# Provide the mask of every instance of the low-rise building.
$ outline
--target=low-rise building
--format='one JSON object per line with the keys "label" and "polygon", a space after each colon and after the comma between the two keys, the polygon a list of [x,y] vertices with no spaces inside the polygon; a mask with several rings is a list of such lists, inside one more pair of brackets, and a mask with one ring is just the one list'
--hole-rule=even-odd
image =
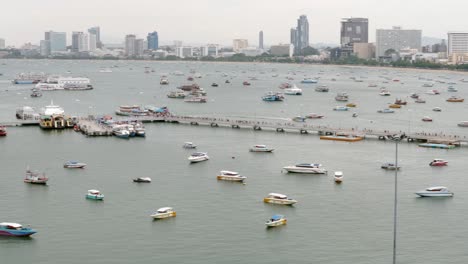
{"label": "low-rise building", "polygon": [[374,58],[375,58],[375,45],[372,43],[354,43],[353,46],[353,54],[359,58],[362,59],[368,60]]}
{"label": "low-rise building", "polygon": [[292,57],[294,52],[294,46],[291,44],[281,44],[277,45],[272,45],[270,48],[270,54],[276,56],[285,56]]}

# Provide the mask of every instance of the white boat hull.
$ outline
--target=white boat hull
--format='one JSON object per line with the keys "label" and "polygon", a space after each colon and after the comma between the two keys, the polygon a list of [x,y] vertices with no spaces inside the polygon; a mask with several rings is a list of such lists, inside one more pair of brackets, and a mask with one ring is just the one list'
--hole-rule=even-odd
{"label": "white boat hull", "polygon": [[209,158],[207,157],[198,157],[194,158],[190,157],[187,159],[192,163],[196,163],[209,160]]}
{"label": "white boat hull", "polygon": [[174,212],[170,212],[166,213],[157,213],[150,216],[154,219],[162,219],[171,217],[175,217],[176,215],[176,213]]}
{"label": "white boat hull", "polygon": [[287,221],[286,219],[280,219],[282,220],[273,221],[269,221],[264,224],[268,227],[274,227],[284,225],[288,222]]}
{"label": "white boat hull", "polygon": [[420,196],[421,197],[451,197],[455,194],[451,193],[436,193],[430,192],[432,193],[424,192],[416,192],[418,193],[414,193]]}
{"label": "white boat hull", "polygon": [[284,167],[283,169],[290,173],[294,173],[311,174],[326,174],[327,172],[326,170],[319,168],[307,168],[289,167]]}
{"label": "white boat hull", "polygon": [[288,199],[280,199],[268,198],[264,198],[264,202],[267,203],[275,204],[286,205],[292,205],[298,202],[296,200]]}

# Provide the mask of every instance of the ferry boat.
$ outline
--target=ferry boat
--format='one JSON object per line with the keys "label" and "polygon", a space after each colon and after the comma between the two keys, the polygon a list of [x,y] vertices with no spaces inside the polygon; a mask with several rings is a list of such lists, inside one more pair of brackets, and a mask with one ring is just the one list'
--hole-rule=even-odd
{"label": "ferry boat", "polygon": [[77,161],[69,161],[64,164],[64,168],[85,168],[87,164],[86,163],[82,163]]}
{"label": "ferry boat", "polygon": [[316,92],[329,92],[329,88],[325,85],[321,85],[316,88],[315,89]]}
{"label": "ferry boat", "polygon": [[195,143],[190,142],[186,142],[183,144],[183,148],[188,149],[193,149],[197,148],[197,145],[193,144]]}
{"label": "ferry boat", "polygon": [[323,140],[332,140],[336,141],[353,142],[361,141],[365,138],[359,136],[351,135],[341,135],[337,134],[335,135],[328,135],[320,136],[320,139]]}
{"label": "ferry boat", "polygon": [[304,78],[301,82],[301,83],[306,84],[314,84],[318,83],[318,80],[309,78]]}
{"label": "ferry boat", "polygon": [[287,219],[282,215],[274,215],[264,224],[268,227],[266,228],[281,226],[281,225],[285,225],[287,223]]}
{"label": "ferry boat", "polygon": [[324,115],[320,115],[315,113],[311,113],[307,115],[306,114],[306,118],[313,119],[320,119],[324,117]]}
{"label": "ferry boat", "polygon": [[40,184],[44,185],[47,184],[48,179],[45,175],[44,172],[41,177],[38,172],[34,172],[28,169],[26,171],[26,175],[24,179],[24,182],[27,183],[36,184]]}
{"label": "ferry boat", "polygon": [[391,109],[387,108],[384,109],[376,111],[379,113],[394,113],[395,111]]}
{"label": "ferry boat", "polygon": [[162,219],[171,217],[175,217],[176,216],[176,212],[174,211],[172,207],[161,207],[163,208],[159,208],[157,211],[150,215],[153,219]]}
{"label": "ferry boat", "polygon": [[17,75],[13,81],[14,84],[34,84],[45,81],[47,79],[47,75],[44,73],[21,73]]}
{"label": "ferry boat", "polygon": [[335,111],[348,111],[349,109],[349,107],[345,106],[337,106],[332,109]]}
{"label": "ferry boat", "polygon": [[205,97],[197,96],[192,96],[194,97],[190,97],[186,99],[184,99],[184,102],[193,103],[206,103],[207,101]]}
{"label": "ferry boat", "polygon": [[468,121],[462,121],[457,124],[459,127],[468,127]]}
{"label": "ferry boat", "polygon": [[321,164],[303,163],[300,164],[283,167],[284,170],[291,173],[296,173],[315,174],[326,174],[327,170],[323,168]]}
{"label": "ferry boat", "polygon": [[37,233],[37,231],[28,227],[24,227],[20,224],[17,223],[3,222],[1,223],[0,224],[0,236],[5,236],[22,237],[26,237],[31,235]]}
{"label": "ferry boat", "polygon": [[302,95],[302,89],[299,88],[295,86],[292,88],[290,88],[284,89],[284,93],[287,95]]}
{"label": "ferry boat", "polygon": [[248,150],[251,152],[272,152],[275,150],[272,148],[270,148],[265,145],[256,145],[252,147]]}
{"label": "ferry boat", "polygon": [[221,180],[238,182],[242,182],[248,177],[242,176],[237,172],[229,171],[222,170],[224,171],[220,171],[220,173],[217,177],[217,180]]}
{"label": "ferry boat", "polygon": [[168,99],[169,98],[171,98],[182,99],[186,97],[186,94],[184,92],[180,91],[172,91],[167,94]]}
{"label": "ferry boat", "polygon": [[269,193],[268,196],[263,199],[265,203],[279,204],[282,205],[292,205],[298,202],[296,201],[298,200],[290,199],[287,195],[276,193]]}
{"label": "ferry boat", "polygon": [[388,162],[389,163],[385,163],[381,165],[381,168],[387,170],[394,170],[398,169],[398,170],[402,167],[398,166],[398,168],[394,163]]}
{"label": "ferry boat", "polygon": [[424,143],[417,145],[421,147],[431,148],[448,149],[452,149],[457,147],[455,145],[445,144],[428,143]]}
{"label": "ferry boat", "polygon": [[464,102],[464,98],[462,98],[457,96],[453,96],[451,97],[445,101],[449,102]]}
{"label": "ferry boat", "polygon": [[132,182],[143,183],[150,183],[152,181],[151,178],[147,177],[140,177],[132,180],[134,181]]}
{"label": "ferry boat", "polygon": [[338,93],[336,97],[335,98],[336,101],[348,101],[349,97],[347,93],[345,92],[341,92],[343,93]]}
{"label": "ferry boat", "polygon": [[196,163],[209,160],[209,155],[208,157],[207,153],[201,152],[196,152],[192,154],[192,155],[188,157],[188,159],[190,162],[191,163]]}
{"label": "ferry boat", "polygon": [[266,94],[262,97],[263,102],[264,101],[271,102],[278,101],[282,101],[284,100],[284,96],[280,93],[276,93],[270,92]]}
{"label": "ferry boat", "polygon": [[343,172],[340,171],[336,171],[334,174],[334,181],[337,183],[341,183],[343,180]]}
{"label": "ferry boat", "polygon": [[49,76],[46,81],[42,82],[36,84],[35,88],[45,91],[62,90],[90,90],[94,88],[90,83],[90,79],[81,77],[67,77],[53,76]]}
{"label": "ferry boat", "polygon": [[446,161],[442,159],[435,159],[428,164],[431,166],[446,166],[448,165],[448,161]]}
{"label": "ferry boat", "polygon": [[5,127],[4,126],[0,126],[0,136],[7,136],[7,132]]}
{"label": "ferry boat", "polygon": [[88,192],[85,197],[86,197],[86,199],[98,200],[102,200],[104,199],[104,195],[98,190],[97,190],[91,189],[93,190],[88,190]]}
{"label": "ferry boat", "polygon": [[447,187],[441,186],[437,186],[435,187],[430,187],[415,193],[417,195],[421,197],[451,197],[455,194],[453,192],[449,191]]}

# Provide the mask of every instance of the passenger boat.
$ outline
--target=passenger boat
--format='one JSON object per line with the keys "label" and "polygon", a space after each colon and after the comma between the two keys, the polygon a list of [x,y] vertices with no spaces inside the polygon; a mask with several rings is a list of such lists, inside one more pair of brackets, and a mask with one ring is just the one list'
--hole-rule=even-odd
{"label": "passenger boat", "polygon": [[302,95],[302,89],[299,88],[295,86],[292,88],[290,88],[284,89],[284,93],[287,95]]}
{"label": "passenger boat", "polygon": [[207,153],[201,152],[196,152],[189,156],[188,159],[191,163],[196,163],[204,161],[209,160],[209,155],[208,157]]}
{"label": "passenger boat", "polygon": [[337,106],[332,109],[335,111],[348,111],[349,109],[349,107],[345,106]]}
{"label": "passenger boat", "polygon": [[160,85],[168,85],[169,83],[168,79],[166,78],[162,78],[160,81]]}
{"label": "passenger boat", "polygon": [[296,203],[297,203],[297,201],[293,199],[288,198],[286,195],[277,193],[269,193],[268,196],[263,199],[265,203],[279,204],[284,205],[292,205]]}
{"label": "passenger boat", "polygon": [[318,80],[315,79],[305,78],[301,81],[301,83],[306,84],[314,84],[318,83]]}
{"label": "passenger boat", "polygon": [[69,161],[64,164],[64,168],[85,168],[86,164],[87,165],[86,163],[82,163],[77,161]]}
{"label": "passenger boat", "polygon": [[[459,127],[468,127],[468,121],[462,121],[457,124]],[[1,132],[1,127],[0,129],[0,134]]]}
{"label": "passenger boat", "polygon": [[379,110],[376,112],[381,113],[394,113],[395,111],[391,109],[385,108],[386,109]]}
{"label": "passenger boat", "polygon": [[44,185],[47,184],[48,179],[45,175],[44,172],[41,177],[38,172],[34,172],[28,169],[26,171],[26,175],[24,179],[24,182],[27,183],[36,184],[40,184]]}
{"label": "passenger boat", "polygon": [[388,90],[384,89],[381,89],[380,93],[379,94],[379,95],[384,96],[390,96],[391,94]]}
{"label": "passenger boat", "polygon": [[267,102],[282,101],[284,100],[284,96],[280,93],[269,92],[263,96],[262,99],[262,100]]}
{"label": "passenger boat", "polygon": [[143,183],[149,183],[151,182],[151,178],[147,177],[140,177],[132,180],[134,181],[132,182]]}
{"label": "passenger boat", "polygon": [[150,215],[153,219],[162,219],[171,217],[175,217],[176,216],[176,212],[174,211],[172,207],[161,207],[163,208],[159,208],[157,211]]}
{"label": "passenger boat", "polygon": [[431,148],[448,149],[452,149],[457,147],[454,145],[448,144],[444,144],[428,143],[424,143],[417,145],[421,147]]}
{"label": "passenger boat", "polygon": [[45,107],[41,109],[41,114],[46,116],[59,115],[63,115],[64,113],[64,109],[57,105],[55,105],[54,106],[53,101],[51,101],[51,104],[46,106]]}
{"label": "passenger boat", "polygon": [[400,99],[396,99],[394,103],[394,104],[399,105],[407,105],[407,101]]}
{"label": "passenger boat", "polygon": [[0,236],[5,236],[22,237],[26,237],[31,235],[37,233],[37,231],[28,227],[24,227],[20,224],[17,223],[3,222],[1,223],[0,224]]}
{"label": "passenger boat", "polygon": [[442,159],[435,159],[428,164],[431,166],[446,166],[448,165],[448,161],[446,161]]}
{"label": "passenger boat", "polygon": [[5,127],[4,126],[0,126],[0,136],[7,136],[7,132]]}
{"label": "passenger boat", "polygon": [[341,135],[337,134],[335,135],[328,135],[320,136],[320,139],[323,140],[332,140],[336,141],[353,142],[361,141],[365,138],[359,136],[351,135]]}
{"label": "passenger boat", "polygon": [[320,119],[324,117],[324,115],[320,115],[315,113],[311,113],[307,115],[306,114],[306,118],[311,119]]}
{"label": "passenger boat", "polygon": [[345,92],[341,92],[343,93],[339,93],[335,96],[335,100],[338,101],[348,101],[349,97],[347,93]]}
{"label": "passenger boat", "polygon": [[317,87],[316,86],[315,91],[320,92],[329,92],[329,88],[325,85],[321,85]]}
{"label": "passenger boat", "polygon": [[445,101],[449,102],[464,102],[464,99],[460,97],[456,96],[453,96],[451,97]]}
{"label": "passenger boat", "polygon": [[250,82],[246,81],[244,81],[243,84],[245,86],[249,86],[252,84]]}
{"label": "passenger boat", "polygon": [[436,112],[440,112],[443,110],[439,107],[434,107],[432,110]]}
{"label": "passenger boat", "polygon": [[458,89],[452,86],[449,86],[447,90],[449,92],[458,92]]}
{"label": "passenger boat", "polygon": [[396,109],[394,108],[398,109],[401,108],[401,105],[395,104],[391,104],[390,103],[389,108],[393,108]]}
{"label": "passenger boat", "polygon": [[205,97],[197,96],[194,96],[184,99],[184,102],[191,103],[206,103],[207,101]]}
{"label": "passenger boat", "polygon": [[270,148],[265,145],[256,145],[252,147],[248,150],[251,152],[272,152],[275,150],[272,148]]}
{"label": "passenger boat", "polygon": [[274,215],[264,224],[268,227],[266,228],[281,226],[281,225],[285,225],[287,223],[287,219],[282,215]]}
{"label": "passenger boat", "polygon": [[337,183],[341,183],[343,180],[343,172],[340,171],[336,171],[334,174],[334,181]]}
{"label": "passenger boat", "polygon": [[86,197],[87,199],[98,200],[102,200],[104,199],[104,195],[99,192],[101,191],[97,190],[91,189],[93,190],[88,190],[88,194],[87,192]]}
{"label": "passenger boat", "polygon": [[220,171],[220,173],[217,177],[218,180],[232,181],[237,182],[242,182],[248,177],[242,176],[237,172],[229,171],[222,170],[224,171]]}
{"label": "passenger boat", "polygon": [[301,116],[297,116],[293,118],[292,117],[292,121],[297,122],[306,122],[306,118]]}
{"label": "passenger boat", "polygon": [[302,163],[300,164],[283,167],[284,170],[291,173],[296,173],[315,174],[326,174],[327,170],[323,168],[321,164]]}
{"label": "passenger boat", "polygon": [[451,197],[455,194],[453,192],[449,191],[447,187],[442,186],[438,186],[436,187],[430,187],[415,193],[417,195],[421,197]]}
{"label": "passenger boat", "polygon": [[428,91],[427,90],[426,94],[433,95],[438,95],[441,93],[437,90],[433,89]]}
{"label": "passenger boat", "polygon": [[397,167],[394,163],[388,162],[390,163],[385,163],[381,165],[381,168],[387,170],[394,170],[402,168],[399,166]]}
{"label": "passenger boat", "polygon": [[186,142],[183,144],[183,148],[188,149],[193,149],[197,148],[197,145],[196,145],[191,142]]}
{"label": "passenger boat", "polygon": [[421,98],[417,98],[415,101],[415,103],[426,103],[426,101],[425,100]]}
{"label": "passenger boat", "polygon": [[171,98],[182,99],[186,97],[186,94],[184,92],[180,91],[172,91],[167,94],[168,99],[169,98]]}
{"label": "passenger boat", "polygon": [[433,119],[427,116],[426,116],[422,118],[422,121],[427,122],[432,122],[433,120]]}

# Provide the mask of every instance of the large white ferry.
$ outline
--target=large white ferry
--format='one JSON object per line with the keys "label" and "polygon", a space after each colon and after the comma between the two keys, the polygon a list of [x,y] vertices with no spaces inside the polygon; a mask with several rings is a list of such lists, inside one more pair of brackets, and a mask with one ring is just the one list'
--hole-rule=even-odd
{"label": "large white ferry", "polygon": [[93,87],[90,83],[90,79],[82,77],[67,77],[53,76],[49,76],[45,82],[41,82],[36,84],[35,88],[45,91],[58,90],[86,90],[93,89]]}

